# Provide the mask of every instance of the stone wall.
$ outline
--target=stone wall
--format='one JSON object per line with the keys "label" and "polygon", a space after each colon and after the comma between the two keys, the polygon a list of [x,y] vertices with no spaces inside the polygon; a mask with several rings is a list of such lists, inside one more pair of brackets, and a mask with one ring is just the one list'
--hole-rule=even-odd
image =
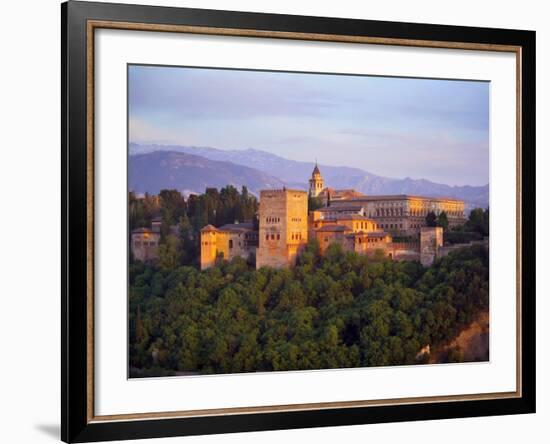
{"label": "stone wall", "polygon": [[425,266],[431,265],[436,257],[438,257],[439,250],[443,245],[443,228],[439,227],[422,227],[420,233],[420,262]]}
{"label": "stone wall", "polygon": [[132,232],[131,241],[131,248],[134,260],[145,262],[156,260],[158,257],[158,247],[160,239],[160,234],[149,229],[137,229]]}
{"label": "stone wall", "polygon": [[307,243],[308,237],[308,217],[307,213],[308,197],[306,192],[299,190],[282,189],[284,190],[264,190],[260,192],[259,225],[259,245],[256,257],[256,267],[268,266],[273,267],[284,267],[295,264],[296,257]]}
{"label": "stone wall", "polygon": [[470,247],[476,245],[482,245],[486,247],[487,249],[489,246],[489,240],[487,237],[486,239],[478,241],[474,241],[467,243],[456,244],[452,245],[444,246],[440,248],[438,253],[438,257],[443,257],[456,250],[465,247]]}
{"label": "stone wall", "polygon": [[200,246],[201,256],[200,261],[201,269],[205,269],[211,267],[215,264],[217,258],[220,253],[225,256],[228,252],[223,249],[227,244],[227,234],[218,230],[213,227],[205,227],[201,232],[201,248]]}
{"label": "stone wall", "polygon": [[213,266],[218,258],[230,260],[236,257],[240,257],[247,259],[252,254],[256,254],[256,248],[253,244],[254,242],[249,240],[247,236],[256,234],[251,230],[230,230],[218,229],[211,226],[206,226],[201,232],[201,269],[205,269]]}

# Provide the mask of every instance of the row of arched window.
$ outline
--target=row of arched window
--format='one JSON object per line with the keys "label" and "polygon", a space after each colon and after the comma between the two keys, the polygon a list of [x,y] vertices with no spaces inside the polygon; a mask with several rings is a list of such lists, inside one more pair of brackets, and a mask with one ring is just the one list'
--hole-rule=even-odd
{"label": "row of arched window", "polygon": [[366,222],[359,222],[355,224],[355,229],[359,230],[368,230],[368,223]]}
{"label": "row of arched window", "polygon": [[401,222],[400,224],[394,223],[388,223],[384,224],[377,224],[377,227],[381,229],[401,229],[403,228],[403,224]]}
{"label": "row of arched window", "polygon": [[368,238],[364,240],[363,241],[361,237],[357,237],[359,238],[356,238],[357,243],[361,244],[362,243],[376,243],[382,240],[380,239],[382,238]]}
{"label": "row of arched window", "polygon": [[404,213],[403,208],[396,209],[390,208],[379,208],[377,209],[376,210],[376,215],[379,216],[402,216]]}
{"label": "row of arched window", "polygon": [[142,241],[144,242],[139,241],[135,241],[134,244],[135,247],[141,247],[143,244],[143,247],[153,247],[157,246],[157,242],[155,241]]}

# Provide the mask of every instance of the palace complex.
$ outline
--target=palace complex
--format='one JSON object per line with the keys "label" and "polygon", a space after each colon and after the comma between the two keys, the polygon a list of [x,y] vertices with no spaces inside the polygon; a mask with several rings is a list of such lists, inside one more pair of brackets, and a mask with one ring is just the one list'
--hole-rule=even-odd
{"label": "palace complex", "polygon": [[[394,259],[414,259],[426,264],[431,263],[443,245],[443,230],[439,227],[426,227],[426,216],[430,211],[437,215],[446,212],[450,227],[465,223],[464,202],[456,199],[401,195],[367,196],[354,190],[336,190],[326,187],[317,164],[309,181],[309,192],[293,189],[261,190],[257,229],[252,222],[230,224],[219,227],[208,225],[201,230],[201,269],[211,267],[219,256],[229,260],[234,257],[255,258],[257,269],[264,266],[281,267],[292,266],[310,238],[317,239],[322,253],[333,243],[339,243],[345,251],[353,251],[361,254],[372,255],[377,250]],[[318,198],[324,206],[308,213],[308,197]],[[393,236],[407,236],[412,240],[406,243],[393,242]]]}

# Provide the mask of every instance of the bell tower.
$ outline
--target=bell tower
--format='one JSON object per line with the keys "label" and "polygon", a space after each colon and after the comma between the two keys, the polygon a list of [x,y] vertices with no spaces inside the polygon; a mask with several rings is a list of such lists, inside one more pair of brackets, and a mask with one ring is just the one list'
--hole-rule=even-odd
{"label": "bell tower", "polygon": [[309,180],[309,195],[312,197],[317,197],[325,187],[324,185],[324,181],[321,174],[316,161],[315,167]]}

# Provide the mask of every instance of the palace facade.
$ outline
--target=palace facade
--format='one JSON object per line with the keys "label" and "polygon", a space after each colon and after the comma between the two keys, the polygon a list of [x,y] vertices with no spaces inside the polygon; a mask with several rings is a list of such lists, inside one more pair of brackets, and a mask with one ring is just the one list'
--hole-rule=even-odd
{"label": "palace facade", "polygon": [[[325,188],[315,196],[323,201],[325,207],[320,209],[321,217],[332,218],[339,215],[356,215],[368,217],[376,222],[378,228],[400,235],[412,235],[420,233],[421,228],[426,226],[426,217],[431,211],[437,216],[444,212],[447,216],[450,228],[466,223],[465,212],[465,204],[463,200],[443,197],[429,197],[403,194],[395,195],[381,195],[367,196],[354,190],[335,190],[331,188]],[[316,180],[323,180],[317,167]]]}
{"label": "palace facade", "polygon": [[[316,238],[323,254],[331,244],[339,243],[344,251],[352,251],[369,256],[377,251],[393,259],[416,259],[427,265],[437,256],[438,249],[443,246],[443,230],[439,227],[426,227],[426,216],[431,211],[437,216],[445,211],[450,227],[465,223],[464,202],[457,199],[402,195],[366,196],[354,190],[336,190],[326,187],[319,169],[316,164],[309,182],[309,192],[293,189],[261,190],[257,229],[250,223],[238,223],[215,227],[207,224],[201,231],[201,270],[213,266],[218,258],[230,260],[234,257],[255,258],[257,269],[266,266],[279,268],[293,265],[310,238]],[[308,213],[308,196],[323,200],[324,206]],[[392,235],[409,235],[416,239],[406,244],[393,242]]]}
{"label": "palace facade", "polygon": [[158,248],[161,235],[160,231],[161,225],[161,219],[157,218],[153,219],[151,228],[145,227],[135,228],[131,233],[131,250],[135,260],[145,262],[149,262],[158,259]]}
{"label": "palace facade", "polygon": [[379,196],[366,196],[337,200],[330,200],[327,207],[321,212],[328,217],[332,217],[338,214],[355,214],[368,217],[376,221],[379,228],[395,233],[410,235],[419,233],[421,228],[426,226],[426,217],[431,211],[438,217],[442,212],[446,213],[450,228],[466,223],[464,201],[457,199],[408,195],[383,195]]}

